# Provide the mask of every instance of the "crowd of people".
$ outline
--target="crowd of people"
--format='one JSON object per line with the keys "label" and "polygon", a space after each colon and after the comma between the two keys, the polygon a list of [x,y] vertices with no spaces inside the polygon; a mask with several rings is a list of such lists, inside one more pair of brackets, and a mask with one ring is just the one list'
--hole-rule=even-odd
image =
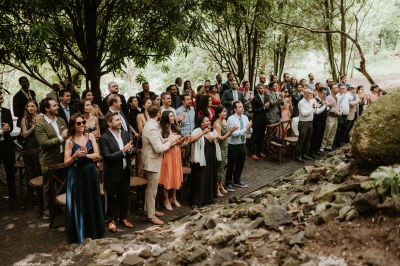
{"label": "crowd of people", "polygon": [[[99,104],[95,103],[92,90],[84,90],[80,96],[73,84],[67,84],[64,89],[58,84],[53,84],[52,91],[38,102],[26,76],[19,79],[21,88],[13,98],[13,113],[21,130],[18,140],[25,150],[40,149],[37,160],[41,167],[43,182],[44,219],[49,219],[50,181],[48,166],[63,163],[68,169],[66,192],[66,227],[69,242],[81,242],[86,238],[99,238],[104,236],[105,230],[104,221],[107,221],[107,229],[111,232],[117,232],[117,222],[128,228],[134,227],[128,218],[130,179],[132,175],[144,177],[147,181],[144,206],[147,220],[155,225],[162,225],[163,212],[156,210],[157,187],[162,186],[164,207],[169,211],[180,207],[176,193],[183,185],[183,167],[190,167],[190,201],[193,208],[212,203],[214,199],[234,190],[238,187],[247,187],[241,177],[247,154],[247,141],[250,159],[257,160],[265,158],[269,148],[265,140],[267,125],[290,121],[290,134],[298,137],[296,148],[296,161],[303,162],[340,146],[349,141],[349,132],[356,118],[361,115],[365,107],[373,103],[382,93],[378,86],[371,85],[371,94],[366,94],[363,87],[348,84],[344,75],[336,85],[330,77],[325,83],[316,81],[312,73],[299,81],[285,73],[281,82],[275,75],[271,75],[268,83],[266,75],[260,75],[253,91],[248,81],[242,81],[240,85],[233,73],[228,73],[226,82],[222,82],[222,76],[217,74],[215,85],[208,80],[193,90],[190,80],[178,78],[160,96],[151,91],[148,81],[142,84],[142,91],[126,100],[119,92],[118,84],[114,81],[108,84],[109,93]],[[15,146],[10,134],[13,130],[12,111],[3,107],[4,97],[0,92],[0,142],[1,148],[0,157],[5,167],[10,201],[15,199]],[[102,203],[99,186],[100,181],[104,183],[106,198],[105,209]],[[99,159],[102,164],[102,176],[98,171]],[[245,141],[250,133],[251,139]]]}

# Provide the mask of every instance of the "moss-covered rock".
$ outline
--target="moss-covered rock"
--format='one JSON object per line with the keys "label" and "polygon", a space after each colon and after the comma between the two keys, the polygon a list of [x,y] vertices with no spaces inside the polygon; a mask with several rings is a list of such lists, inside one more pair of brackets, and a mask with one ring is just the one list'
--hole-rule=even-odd
{"label": "moss-covered rock", "polygon": [[353,158],[360,166],[368,168],[373,168],[377,166],[392,164],[400,161],[400,90],[381,97],[373,104],[364,111],[361,117],[358,118],[350,134],[351,150]]}

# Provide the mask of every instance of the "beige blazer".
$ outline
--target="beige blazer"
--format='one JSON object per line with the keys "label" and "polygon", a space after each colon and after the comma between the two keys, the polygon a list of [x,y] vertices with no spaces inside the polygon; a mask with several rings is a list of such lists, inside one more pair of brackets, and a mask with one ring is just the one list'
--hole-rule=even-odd
{"label": "beige blazer", "polygon": [[158,123],[153,119],[149,119],[146,123],[143,129],[142,136],[142,157],[144,169],[145,171],[154,172],[160,172],[163,155],[163,152],[170,148],[170,143],[168,142],[164,143],[160,131]]}

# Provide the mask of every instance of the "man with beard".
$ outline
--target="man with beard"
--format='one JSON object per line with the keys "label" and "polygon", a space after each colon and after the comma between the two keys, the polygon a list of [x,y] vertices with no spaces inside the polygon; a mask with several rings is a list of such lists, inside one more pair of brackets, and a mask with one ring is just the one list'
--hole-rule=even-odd
{"label": "man with beard", "polygon": [[43,197],[44,209],[43,218],[48,220],[50,215],[49,211],[50,191],[50,178],[47,169],[47,167],[54,164],[58,164],[63,162],[64,143],[67,137],[67,126],[64,120],[57,117],[59,106],[55,100],[48,98],[44,98],[40,103],[40,112],[44,114],[42,119],[35,125],[35,135],[40,147],[40,153],[39,158],[42,169],[43,183]]}

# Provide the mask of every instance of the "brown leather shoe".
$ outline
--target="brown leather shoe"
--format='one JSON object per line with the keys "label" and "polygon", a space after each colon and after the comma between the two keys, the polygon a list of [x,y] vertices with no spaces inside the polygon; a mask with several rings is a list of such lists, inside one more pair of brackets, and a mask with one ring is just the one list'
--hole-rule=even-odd
{"label": "brown leather shoe", "polygon": [[163,225],[164,223],[164,222],[156,217],[152,217],[154,218],[147,218],[147,222],[148,221],[156,225]]}
{"label": "brown leather shoe", "polygon": [[123,225],[127,228],[132,228],[134,227],[132,223],[127,219],[123,219],[120,221],[122,225]]}
{"label": "brown leather shoe", "polygon": [[111,221],[108,225],[108,230],[112,233],[118,232],[117,231],[117,227],[114,221],[115,220]]}
{"label": "brown leather shoe", "polygon": [[163,217],[164,215],[164,213],[159,211],[155,211],[155,216],[159,217]]}

